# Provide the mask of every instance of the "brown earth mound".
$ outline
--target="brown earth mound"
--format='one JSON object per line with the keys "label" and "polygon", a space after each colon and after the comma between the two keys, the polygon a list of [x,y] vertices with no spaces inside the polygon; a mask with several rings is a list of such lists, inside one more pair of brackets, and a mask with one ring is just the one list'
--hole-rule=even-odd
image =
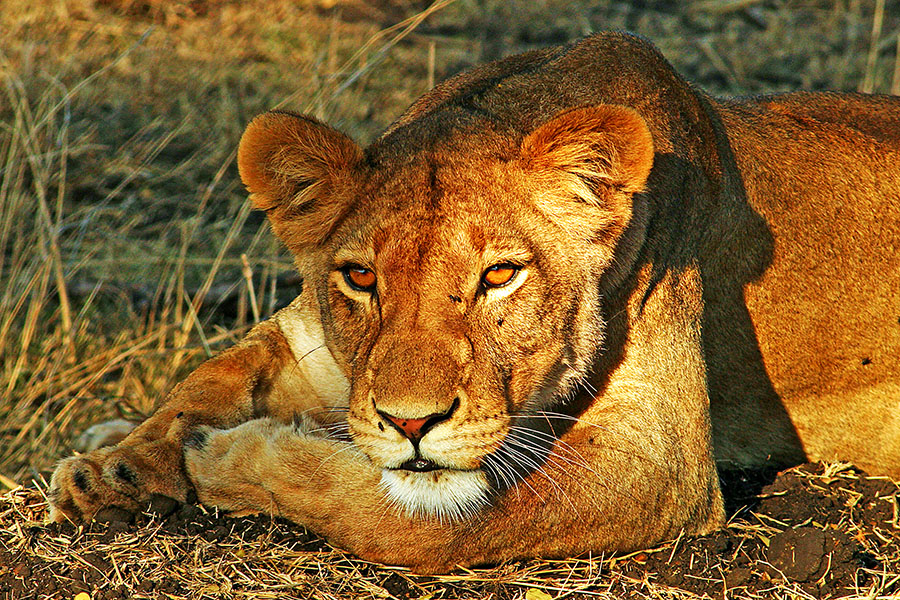
{"label": "brown earth mound", "polygon": [[656,548],[624,556],[524,562],[430,578],[362,562],[335,549],[306,530],[282,520],[262,516],[231,519],[194,505],[181,505],[160,497],[139,517],[109,509],[87,528],[44,524],[46,502],[38,489],[21,489],[0,497],[0,600],[36,600],[46,598],[73,598],[84,591],[94,600],[118,598],[483,598],[545,600],[552,598],[623,597],[806,598],[889,597],[900,593],[900,524],[897,484],[884,478],[869,477],[847,465],[808,464],[779,474],[752,472],[723,474],[731,518],[727,528],[709,536],[676,540]]}

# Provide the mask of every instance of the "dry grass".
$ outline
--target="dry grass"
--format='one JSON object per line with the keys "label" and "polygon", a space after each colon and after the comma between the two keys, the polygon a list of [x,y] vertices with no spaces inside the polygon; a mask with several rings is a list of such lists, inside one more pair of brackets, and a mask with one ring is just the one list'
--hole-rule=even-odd
{"label": "dry grass", "polygon": [[[370,598],[464,599],[511,598],[531,600],[605,598],[674,599],[699,597],[667,582],[674,572],[696,580],[691,587],[719,597],[752,600],[764,598],[818,598],[815,584],[800,585],[783,579],[765,559],[742,564],[738,556],[757,557],[788,524],[761,512],[751,512],[732,522],[717,539],[677,540],[646,551],[625,555],[522,562],[481,569],[461,570],[449,576],[423,577],[403,569],[364,562],[333,548],[284,521],[263,517],[229,520],[194,508],[193,525],[173,527],[170,522],[146,514],[139,526],[118,524],[81,528],[43,526],[47,503],[37,490],[19,489],[0,497],[0,558],[28,555],[28,561],[13,560],[0,567],[0,577],[13,570],[31,586],[62,597],[84,590],[97,599],[125,597],[183,599],[216,598],[304,598],[317,599]],[[856,576],[866,581],[831,597],[876,599],[894,597],[900,575],[900,531],[896,522],[874,523],[854,507],[861,497],[859,473],[837,463],[823,469],[799,469],[792,472],[807,490],[840,500],[840,528],[860,544],[859,548],[882,563],[880,568],[860,566]],[[771,573],[760,586],[735,585],[735,575],[749,564],[755,571]],[[810,523],[825,531],[835,531],[834,523]]]}
{"label": "dry grass", "polygon": [[[234,151],[243,127],[253,115],[276,106],[324,117],[362,141],[371,139],[430,84],[476,62],[538,45],[560,42],[598,29],[627,28],[649,36],[688,78],[717,93],[749,93],[800,88],[863,89],[885,92],[900,89],[900,10],[895,0],[711,0],[687,4],[660,1],[638,10],[629,3],[549,0],[519,4],[490,0],[376,0],[276,2],[272,0],[59,0],[57,2],[0,2],[0,466],[0,490],[41,478],[89,424],[119,415],[145,416],[172,385],[208,354],[238,338],[255,318],[264,318],[291,293],[290,260],[271,237],[260,215],[249,212],[234,167]],[[43,507],[32,494],[20,491],[11,498],[22,524],[41,520]],[[592,568],[575,561],[560,567],[578,581],[590,579]],[[477,577],[509,577],[527,587],[529,567],[521,572],[490,571]],[[297,566],[316,557],[290,558]],[[128,552],[124,537],[116,551]]]}

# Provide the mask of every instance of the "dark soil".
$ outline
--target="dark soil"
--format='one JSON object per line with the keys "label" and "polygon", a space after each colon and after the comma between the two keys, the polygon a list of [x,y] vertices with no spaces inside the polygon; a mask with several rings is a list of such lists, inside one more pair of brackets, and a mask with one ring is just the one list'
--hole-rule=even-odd
{"label": "dark soil", "polygon": [[[112,544],[121,540],[119,536],[137,528],[153,528],[161,534],[209,542],[214,545],[219,543],[255,545],[263,543],[276,545],[291,551],[314,552],[326,550],[327,545],[323,540],[302,528],[280,519],[258,516],[234,519],[211,513],[196,505],[180,505],[172,499],[154,499],[147,513],[137,517],[129,512],[114,508],[101,511],[96,520],[86,527],[76,527],[69,523],[30,527],[27,533],[29,544],[18,551],[0,550],[0,600],[29,600],[48,597],[72,598],[80,592],[102,591],[92,593],[91,600],[109,600],[130,597],[135,589],[151,598],[179,597],[186,592],[175,581],[168,579],[153,580],[145,579],[136,586],[108,586],[115,567],[109,556],[99,552],[75,553],[79,558],[69,563],[55,564],[32,554],[27,547],[37,545],[41,537],[66,536],[73,548],[93,543]],[[206,558],[214,560],[217,553],[213,550]]]}
{"label": "dark soil", "polygon": [[[623,597],[644,597],[649,584],[711,597],[782,597],[786,592],[813,598],[833,598],[862,594],[874,588],[881,597],[900,593],[897,570],[900,559],[900,525],[898,521],[898,485],[884,478],[870,478],[850,467],[810,464],[778,474],[762,472],[722,473],[730,512],[729,527],[705,537],[682,539],[642,552],[592,561],[597,585],[580,589],[567,597],[580,597],[600,591]],[[278,548],[279,557],[334,552],[323,540],[286,521],[261,516],[234,519],[215,515],[196,505],[180,505],[164,498],[155,499],[147,513],[136,517],[115,509],[106,510],[88,528],[31,522],[24,525],[9,522],[5,497],[0,500],[0,550],[0,600],[36,600],[50,597],[73,598],[80,592],[90,593],[93,600],[127,597],[164,598],[198,597],[175,579],[163,576],[129,578],[129,571],[140,572],[140,560],[116,555],[125,545],[150,547],[152,540],[167,540],[165,554],[174,565],[202,549],[204,565],[240,557],[249,549],[264,554],[266,548]],[[353,572],[371,580],[392,598],[420,598],[424,589],[445,588],[442,597],[479,598],[521,598],[522,587],[497,581],[450,581],[414,575],[358,562]],[[45,548],[66,539],[73,559],[59,559]],[[302,590],[286,588],[273,597],[307,597]],[[141,534],[132,542],[127,537],[137,531]],[[529,562],[514,566],[527,569]]]}
{"label": "dark soil", "polygon": [[[765,595],[776,581],[788,582],[812,598],[838,597],[868,589],[879,574],[894,572],[900,543],[897,503],[898,485],[884,478],[869,478],[859,471],[846,472],[831,478],[822,464],[809,464],[777,475],[772,482],[763,486],[759,495],[747,498],[746,491],[765,478],[765,473],[723,474],[723,483],[733,515],[728,528],[710,535],[685,541],[680,548],[633,557],[624,569],[635,577],[649,571],[668,586],[719,597],[738,588]],[[899,593],[900,587],[896,582],[883,592]],[[734,510],[743,499],[745,506]]]}

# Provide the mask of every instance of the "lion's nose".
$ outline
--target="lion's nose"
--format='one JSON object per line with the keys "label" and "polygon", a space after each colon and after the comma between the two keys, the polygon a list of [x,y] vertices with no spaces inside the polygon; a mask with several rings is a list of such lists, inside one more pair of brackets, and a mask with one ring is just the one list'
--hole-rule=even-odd
{"label": "lion's nose", "polygon": [[376,409],[376,412],[390,425],[415,444],[431,429],[438,424],[450,418],[457,408],[459,404],[459,399],[455,398],[451,406],[446,412],[440,413],[436,413],[419,418],[409,418],[392,415],[384,411]]}

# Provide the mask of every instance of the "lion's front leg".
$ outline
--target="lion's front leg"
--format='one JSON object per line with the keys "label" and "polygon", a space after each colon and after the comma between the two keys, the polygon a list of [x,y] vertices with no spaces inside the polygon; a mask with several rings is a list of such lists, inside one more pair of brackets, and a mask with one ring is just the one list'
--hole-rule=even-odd
{"label": "lion's front leg", "polygon": [[203,426],[195,430],[185,441],[184,456],[185,468],[200,501],[235,515],[261,512],[288,517],[296,513],[296,504],[306,501],[315,485],[311,480],[319,468],[327,467],[329,453],[336,455],[346,451],[358,453],[349,442],[322,439],[311,435],[299,425],[287,425],[268,418],[260,418],[226,430]]}
{"label": "lion's front leg", "polygon": [[227,430],[219,430],[207,427],[199,428],[185,443],[185,468],[201,502],[237,515],[261,512],[283,517],[306,526],[324,536],[332,543],[368,560],[389,564],[411,565],[421,571],[442,571],[471,561],[456,554],[453,544],[460,524],[442,523],[437,520],[410,518],[387,495],[381,483],[382,472],[351,443],[322,437],[293,425],[285,425],[269,419],[258,419]]}
{"label": "lion's front leg", "polygon": [[186,502],[191,492],[191,486],[183,470],[183,441],[196,427],[205,424],[221,427],[230,427],[253,418],[259,389],[269,389],[284,365],[293,362],[293,355],[278,326],[270,321],[261,324],[239,345],[206,362],[175,388],[158,411],[115,446],[102,448],[61,461],[53,474],[49,492],[52,520],[70,519],[76,521],[91,520],[102,508],[113,507],[134,511],[146,508],[155,494]]}

